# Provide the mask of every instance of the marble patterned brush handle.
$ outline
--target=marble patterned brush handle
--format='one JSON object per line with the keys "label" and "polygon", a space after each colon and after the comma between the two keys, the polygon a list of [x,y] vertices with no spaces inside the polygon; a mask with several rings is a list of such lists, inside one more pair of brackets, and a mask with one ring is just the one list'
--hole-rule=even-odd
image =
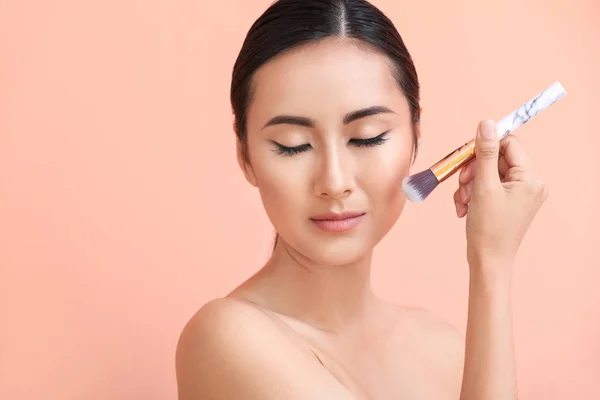
{"label": "marble patterned brush handle", "polygon": [[[566,95],[566,91],[560,83],[556,80],[552,85],[496,123],[498,134],[501,139],[521,126],[535,116]],[[475,140],[474,138],[443,158],[429,169],[440,183],[446,180],[461,168],[475,158]]]}
{"label": "marble patterned brush handle", "polygon": [[532,118],[566,95],[566,91],[560,82],[556,81],[546,89],[498,122],[496,125],[500,139],[501,139],[527,122]]}

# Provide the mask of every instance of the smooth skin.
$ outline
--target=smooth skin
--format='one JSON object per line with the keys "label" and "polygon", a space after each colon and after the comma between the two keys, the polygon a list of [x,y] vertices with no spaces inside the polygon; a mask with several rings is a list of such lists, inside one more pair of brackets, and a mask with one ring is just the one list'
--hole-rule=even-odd
{"label": "smooth skin", "polygon": [[[238,161],[247,181],[259,190],[264,207],[279,237],[271,258],[259,271],[225,297],[208,302],[191,319],[182,331],[175,355],[179,400],[264,399],[318,399],[505,400],[517,398],[512,336],[510,293],[513,261],[522,238],[548,193],[518,142],[511,136],[499,142],[490,121],[482,121],[477,129],[476,144],[477,161],[462,170],[454,199],[458,217],[466,217],[467,258],[470,274],[469,304],[466,339],[453,327],[425,310],[387,304],[372,292],[369,278],[373,248],[397,222],[406,201],[399,184],[410,173],[413,139],[408,102],[393,79],[386,58],[366,46],[344,39],[330,39],[290,51],[265,64],[255,76],[253,97],[248,111],[248,160],[238,146]],[[347,232],[332,233],[319,230],[310,217],[328,212],[357,211],[366,213],[359,224]],[[348,115],[374,106],[386,112],[365,113],[349,122]],[[376,144],[367,146],[363,140],[384,134]],[[296,148],[295,154],[285,154],[285,148]]]}

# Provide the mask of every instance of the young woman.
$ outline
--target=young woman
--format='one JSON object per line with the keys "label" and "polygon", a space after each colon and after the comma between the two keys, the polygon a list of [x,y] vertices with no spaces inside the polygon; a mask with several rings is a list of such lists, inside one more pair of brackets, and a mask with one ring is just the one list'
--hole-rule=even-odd
{"label": "young woman", "polygon": [[280,0],[267,9],[250,30],[234,67],[231,94],[238,145],[238,162],[249,183],[257,187],[278,237],[272,255],[263,267],[231,293],[206,304],[192,317],[180,336],[176,357],[179,400],[254,399],[268,400],[317,399],[427,399],[516,399],[510,300],[512,263],[523,236],[548,193],[513,136],[498,141],[492,121],[483,120],[476,129],[476,161],[461,171],[454,201],[458,217],[466,217],[467,259],[471,275],[466,339],[460,337],[455,329],[426,311],[387,304],[372,292],[369,278],[373,248],[395,224],[406,202],[400,184],[408,174],[419,140],[419,85],[416,70],[402,39],[388,18],[365,0]]}

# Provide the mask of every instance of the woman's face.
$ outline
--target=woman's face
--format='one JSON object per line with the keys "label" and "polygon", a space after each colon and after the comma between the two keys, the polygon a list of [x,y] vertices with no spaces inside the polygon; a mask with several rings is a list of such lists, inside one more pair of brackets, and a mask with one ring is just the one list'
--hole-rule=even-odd
{"label": "woman's face", "polygon": [[[267,214],[281,238],[299,254],[317,263],[340,265],[356,261],[369,252],[393,226],[404,207],[405,201],[400,182],[409,174],[413,142],[409,104],[394,79],[389,65],[384,57],[352,42],[332,39],[299,48],[273,59],[262,67],[255,76],[247,118],[249,164],[240,159],[249,181],[258,188]],[[350,213],[359,217],[347,219],[340,213]],[[327,220],[334,217],[343,219],[336,222]]]}

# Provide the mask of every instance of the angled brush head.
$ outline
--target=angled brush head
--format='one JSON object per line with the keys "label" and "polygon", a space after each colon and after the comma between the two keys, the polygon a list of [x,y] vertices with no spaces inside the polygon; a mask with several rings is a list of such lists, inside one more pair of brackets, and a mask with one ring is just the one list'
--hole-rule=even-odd
{"label": "angled brush head", "polygon": [[428,169],[412,175],[403,180],[402,186],[403,192],[410,201],[417,203],[422,202],[440,183],[433,172],[429,169]]}

